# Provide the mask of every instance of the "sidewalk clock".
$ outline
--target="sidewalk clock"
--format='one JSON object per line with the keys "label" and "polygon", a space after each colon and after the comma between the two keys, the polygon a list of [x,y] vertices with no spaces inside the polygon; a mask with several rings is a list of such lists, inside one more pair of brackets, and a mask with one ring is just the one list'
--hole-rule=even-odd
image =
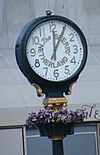
{"label": "sidewalk clock", "polygon": [[77,80],[79,75],[83,69],[85,65],[87,57],[87,45],[86,40],[82,32],[78,26],[75,23],[68,19],[64,17],[56,15],[53,15],[47,14],[47,16],[40,17],[33,20],[26,25],[22,30],[17,40],[15,51],[16,55],[16,59],[19,67],[23,73],[29,81],[32,84],[38,89],[42,90],[40,94],[43,93],[49,98],[63,98],[63,94],[65,91],[65,94],[69,94],[70,90],[70,86]]}

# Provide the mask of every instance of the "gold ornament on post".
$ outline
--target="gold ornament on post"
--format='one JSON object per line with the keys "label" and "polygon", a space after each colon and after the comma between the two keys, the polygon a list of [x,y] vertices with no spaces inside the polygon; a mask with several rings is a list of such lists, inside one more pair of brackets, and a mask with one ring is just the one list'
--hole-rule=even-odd
{"label": "gold ornament on post", "polygon": [[45,98],[43,101],[44,107],[46,108],[50,108],[54,110],[54,109],[57,110],[58,110],[62,107],[66,107],[67,106],[67,102],[68,102],[66,98],[64,97],[60,98]]}

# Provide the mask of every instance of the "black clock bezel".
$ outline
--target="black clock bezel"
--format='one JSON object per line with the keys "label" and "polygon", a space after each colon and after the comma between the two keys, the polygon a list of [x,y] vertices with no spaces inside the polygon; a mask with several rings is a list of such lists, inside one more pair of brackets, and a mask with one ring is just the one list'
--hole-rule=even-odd
{"label": "black clock bezel", "polygon": [[[85,65],[87,58],[87,53],[88,53],[86,40],[84,35],[80,28],[72,21],[64,17],[56,15],[51,15],[49,16],[45,16],[37,18],[28,23],[22,30],[17,40],[15,50],[16,58],[18,65],[20,69],[30,82],[31,83],[43,83],[43,84],[56,86],[59,85],[63,85],[67,82],[72,81],[77,78],[83,69]],[[66,80],[58,81],[53,81],[47,80],[41,77],[37,74],[36,73],[31,67],[28,61],[26,53],[26,47],[27,41],[29,37],[33,30],[34,29],[40,24],[44,22],[50,21],[51,20],[56,20],[61,21],[68,24],[76,30],[79,35],[83,46],[84,52],[84,53],[81,65],[80,66],[76,72],[71,76],[70,77],[65,79]]]}

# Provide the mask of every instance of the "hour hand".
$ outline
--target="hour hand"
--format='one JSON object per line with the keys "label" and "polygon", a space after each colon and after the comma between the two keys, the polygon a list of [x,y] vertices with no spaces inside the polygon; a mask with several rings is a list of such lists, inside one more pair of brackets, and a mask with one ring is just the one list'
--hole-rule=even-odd
{"label": "hour hand", "polygon": [[56,60],[56,53],[55,40],[55,32],[54,31],[52,32],[53,36],[53,53],[51,57],[51,60],[54,60],[52,59]]}

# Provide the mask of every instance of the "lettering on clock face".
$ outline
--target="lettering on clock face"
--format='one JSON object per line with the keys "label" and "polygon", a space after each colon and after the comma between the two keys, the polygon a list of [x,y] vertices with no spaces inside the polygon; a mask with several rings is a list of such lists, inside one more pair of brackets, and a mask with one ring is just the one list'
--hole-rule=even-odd
{"label": "lettering on clock face", "polygon": [[47,80],[52,81],[61,81],[65,80],[69,78],[74,74],[75,74],[81,65],[83,58],[83,46],[79,35],[76,30],[69,25],[63,22],[55,20],[51,20],[42,23],[35,28],[30,35],[27,42],[26,49],[26,53],[28,61],[32,69],[41,77]]}

